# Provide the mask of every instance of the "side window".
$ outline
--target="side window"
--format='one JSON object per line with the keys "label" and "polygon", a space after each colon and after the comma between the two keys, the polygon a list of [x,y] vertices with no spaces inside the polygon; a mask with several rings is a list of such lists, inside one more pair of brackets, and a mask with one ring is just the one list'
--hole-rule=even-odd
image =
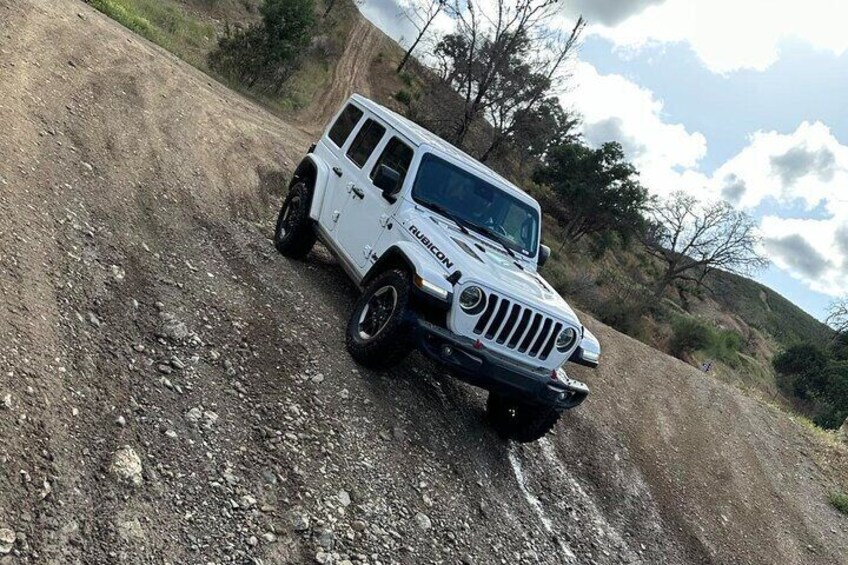
{"label": "side window", "polygon": [[373,120],[368,119],[358,132],[348,150],[347,154],[350,159],[361,168],[367,161],[369,157],[382,138],[386,130],[383,126]]}
{"label": "side window", "polygon": [[342,146],[364,113],[358,108],[352,104],[348,104],[339,116],[329,132],[329,137],[338,147]]}
{"label": "side window", "polygon": [[400,175],[399,186],[402,185],[413,157],[413,150],[398,138],[394,136],[387,144],[371,172],[370,177],[373,180],[380,165],[385,165],[397,171]]}

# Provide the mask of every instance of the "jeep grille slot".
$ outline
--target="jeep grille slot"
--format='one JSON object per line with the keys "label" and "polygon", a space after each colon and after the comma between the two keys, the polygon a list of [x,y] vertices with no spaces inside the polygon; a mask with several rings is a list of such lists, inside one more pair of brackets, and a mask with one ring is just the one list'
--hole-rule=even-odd
{"label": "jeep grille slot", "polygon": [[541,350],[539,358],[543,360],[547,359],[556,342],[557,338],[562,330],[564,324],[557,322],[554,326],[553,330],[550,333],[547,341]]}
{"label": "jeep grille slot", "polygon": [[541,314],[537,313],[533,316],[533,320],[527,333],[519,348],[519,352],[524,353],[528,348],[532,342],[533,338],[537,335],[542,318]]}
{"label": "jeep grille slot", "polygon": [[496,296],[492,295],[489,300],[485,311],[477,323],[474,329],[474,334],[481,334],[491,318],[499,301]]}
{"label": "jeep grille slot", "polygon": [[551,355],[555,347],[557,337],[564,327],[564,323],[513,300],[489,293],[487,306],[474,325],[473,333],[498,345],[544,361]]}
{"label": "jeep grille slot", "polygon": [[537,338],[529,351],[529,356],[534,357],[538,354],[543,342],[547,339],[550,329],[552,323],[550,318],[546,318],[539,333]]}
{"label": "jeep grille slot", "polygon": [[515,324],[522,306],[514,303],[509,315],[500,332],[496,341],[500,344],[504,343],[511,332],[515,328]]}
{"label": "jeep grille slot", "polygon": [[499,328],[503,322],[510,304],[509,300],[503,299],[497,312],[487,330],[484,336],[488,339],[493,339]]}
{"label": "jeep grille slot", "polygon": [[517,346],[519,341],[524,335],[533,312],[528,309],[524,309],[519,322],[506,347],[513,349]]}

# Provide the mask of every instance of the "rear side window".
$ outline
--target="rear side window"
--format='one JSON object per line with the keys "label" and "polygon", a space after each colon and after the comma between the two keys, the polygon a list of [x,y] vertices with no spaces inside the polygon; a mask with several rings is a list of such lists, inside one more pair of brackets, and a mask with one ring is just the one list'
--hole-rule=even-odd
{"label": "rear side window", "polygon": [[361,168],[367,161],[369,157],[382,138],[386,130],[383,126],[373,120],[369,119],[364,124],[357,134],[349,148],[347,154],[350,159]]}
{"label": "rear side window", "polygon": [[396,171],[400,174],[399,186],[402,185],[413,157],[413,150],[398,138],[394,136],[387,144],[371,172],[370,177],[373,180],[380,165],[385,165]]}
{"label": "rear side window", "polygon": [[335,122],[330,130],[329,135],[330,139],[339,147],[343,145],[363,114],[362,110],[351,104],[348,104]]}

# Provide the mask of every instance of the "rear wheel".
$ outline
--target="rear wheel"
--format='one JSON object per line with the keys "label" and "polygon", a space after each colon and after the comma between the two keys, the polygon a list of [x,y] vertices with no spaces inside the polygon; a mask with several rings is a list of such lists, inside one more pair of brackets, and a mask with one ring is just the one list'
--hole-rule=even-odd
{"label": "rear wheel", "polygon": [[500,436],[506,439],[512,439],[521,443],[528,443],[540,439],[550,431],[559,419],[560,413],[553,408],[526,404],[502,396],[495,393],[489,393],[487,401],[487,415],[493,426]]}
{"label": "rear wheel", "polygon": [[315,244],[316,236],[309,214],[309,210],[311,203],[312,192],[307,185],[302,182],[298,182],[290,188],[279,213],[274,236],[274,245],[280,253],[290,258],[303,259],[309,252]]}
{"label": "rear wheel", "polygon": [[370,283],[354,306],[347,326],[346,339],[347,348],[352,357],[361,365],[374,369],[387,369],[400,363],[408,354],[414,346],[410,324],[410,295],[409,278],[406,272],[399,270],[389,270],[379,275]]}

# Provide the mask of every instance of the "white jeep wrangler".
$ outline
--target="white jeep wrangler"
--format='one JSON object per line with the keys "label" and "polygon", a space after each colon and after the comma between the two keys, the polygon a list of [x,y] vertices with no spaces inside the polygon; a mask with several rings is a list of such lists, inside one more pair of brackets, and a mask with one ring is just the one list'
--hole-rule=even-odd
{"label": "white jeep wrangler", "polygon": [[381,370],[398,364],[415,346],[461,379],[490,391],[486,410],[500,435],[524,442],[535,441],[550,430],[563,411],[581,403],[590,392],[584,384],[568,378],[562,367],[566,360],[597,367],[600,351],[598,340],[580,324],[573,310],[536,271],[549,257],[550,249],[540,243],[541,217],[539,204],[522,190],[427,130],[364,97],[353,95],[296,169],[278,219],[274,239],[277,249],[287,257],[304,258],[319,237],[363,291],[351,314],[346,333],[347,348],[358,364]]}

